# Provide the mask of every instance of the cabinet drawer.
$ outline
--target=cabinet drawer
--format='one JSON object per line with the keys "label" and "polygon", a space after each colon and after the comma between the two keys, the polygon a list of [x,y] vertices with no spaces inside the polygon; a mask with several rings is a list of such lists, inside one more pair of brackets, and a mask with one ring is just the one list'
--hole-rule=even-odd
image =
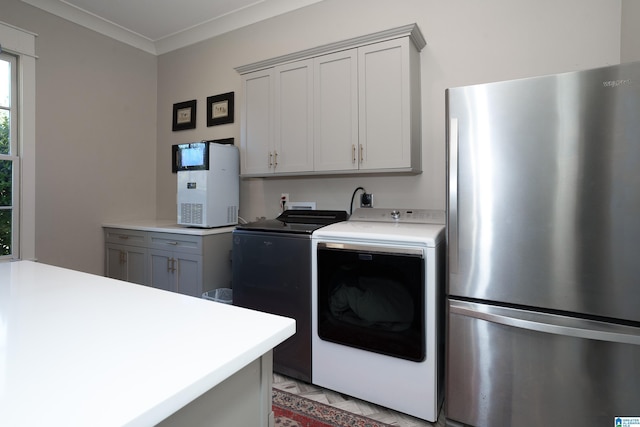
{"label": "cabinet drawer", "polygon": [[150,248],[177,251],[185,253],[198,254],[202,254],[202,237],[189,235],[166,233],[150,233],[149,236],[150,240],[149,245]]}
{"label": "cabinet drawer", "polygon": [[148,243],[147,237],[147,233],[143,231],[125,229],[109,228],[104,229],[106,243],[112,243],[124,245],[146,247]]}

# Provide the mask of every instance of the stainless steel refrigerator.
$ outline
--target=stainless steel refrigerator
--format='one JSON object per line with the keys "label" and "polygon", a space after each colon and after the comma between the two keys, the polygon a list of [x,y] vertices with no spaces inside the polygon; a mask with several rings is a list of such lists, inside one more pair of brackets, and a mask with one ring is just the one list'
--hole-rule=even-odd
{"label": "stainless steel refrigerator", "polygon": [[447,356],[445,412],[448,426],[613,426],[617,417],[640,417],[640,62],[578,72],[448,89],[446,94],[448,155],[448,209]]}

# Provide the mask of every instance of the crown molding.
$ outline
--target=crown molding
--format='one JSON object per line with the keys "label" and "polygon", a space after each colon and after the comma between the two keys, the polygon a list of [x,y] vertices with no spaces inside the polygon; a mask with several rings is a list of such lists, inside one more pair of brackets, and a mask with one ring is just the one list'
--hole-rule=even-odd
{"label": "crown molding", "polygon": [[293,53],[237,67],[235,69],[239,74],[243,74],[268,68],[281,64],[313,57],[369,44],[402,37],[409,37],[419,52],[426,46],[426,41],[417,24],[411,24],[378,32],[316,47]]}
{"label": "crown molding", "polygon": [[155,46],[153,41],[138,34],[128,30],[114,23],[98,17],[61,1],[41,0],[22,0],[23,2],[62,18],[99,33],[152,54],[156,54]]}
{"label": "crown molding", "polygon": [[72,6],[62,1],[54,0],[21,0],[23,2],[111,38],[132,46],[154,55],[159,55],[197,43],[243,27],[264,20],[322,1],[323,0],[262,0],[248,7],[234,11],[228,14],[156,40],[152,40],[119,25]]}
{"label": "crown molding", "polygon": [[270,0],[256,3],[248,7],[241,9],[186,30],[156,41],[156,50],[158,55],[209,39],[258,22],[277,16],[320,2],[321,0]]}

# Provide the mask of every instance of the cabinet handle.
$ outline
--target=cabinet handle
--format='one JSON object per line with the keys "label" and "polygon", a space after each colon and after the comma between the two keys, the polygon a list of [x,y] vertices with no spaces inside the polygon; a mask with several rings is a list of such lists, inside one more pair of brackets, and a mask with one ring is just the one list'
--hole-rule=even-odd
{"label": "cabinet handle", "polygon": [[172,272],[171,266],[171,262],[172,258],[167,258],[167,272]]}
{"label": "cabinet handle", "polygon": [[178,242],[176,241],[169,241],[171,242],[166,242],[166,244],[174,246],[178,245]]}
{"label": "cabinet handle", "polygon": [[126,253],[124,251],[120,251],[120,257],[119,255],[120,261],[121,265],[122,264],[126,263]]}
{"label": "cabinet handle", "polygon": [[274,150],[274,168],[276,168],[278,164],[278,155],[277,151]]}
{"label": "cabinet handle", "polygon": [[356,162],[356,147],[353,143],[352,145],[352,163],[355,164]]}
{"label": "cabinet handle", "polygon": [[363,155],[363,145],[361,144],[359,145],[360,149],[360,163],[363,163],[364,160]]}
{"label": "cabinet handle", "polygon": [[126,240],[130,237],[126,235],[118,235],[118,238],[124,240]]}
{"label": "cabinet handle", "polygon": [[273,165],[273,153],[270,151],[268,155],[268,168],[270,169]]}

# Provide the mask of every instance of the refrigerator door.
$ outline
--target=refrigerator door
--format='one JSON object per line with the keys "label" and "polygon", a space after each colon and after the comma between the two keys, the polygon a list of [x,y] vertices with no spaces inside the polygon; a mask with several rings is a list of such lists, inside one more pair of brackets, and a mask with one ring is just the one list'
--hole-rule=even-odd
{"label": "refrigerator door", "polygon": [[580,313],[639,322],[640,278],[640,85],[640,62],[588,71],[451,89],[447,91],[448,148],[449,152],[448,211],[449,295]]}
{"label": "refrigerator door", "polygon": [[636,328],[494,306],[450,300],[449,304],[447,388],[445,401],[448,425],[466,424],[476,426],[511,426],[528,427],[551,426],[574,426],[595,427],[613,425],[616,416],[639,416],[640,374],[640,328]]}

